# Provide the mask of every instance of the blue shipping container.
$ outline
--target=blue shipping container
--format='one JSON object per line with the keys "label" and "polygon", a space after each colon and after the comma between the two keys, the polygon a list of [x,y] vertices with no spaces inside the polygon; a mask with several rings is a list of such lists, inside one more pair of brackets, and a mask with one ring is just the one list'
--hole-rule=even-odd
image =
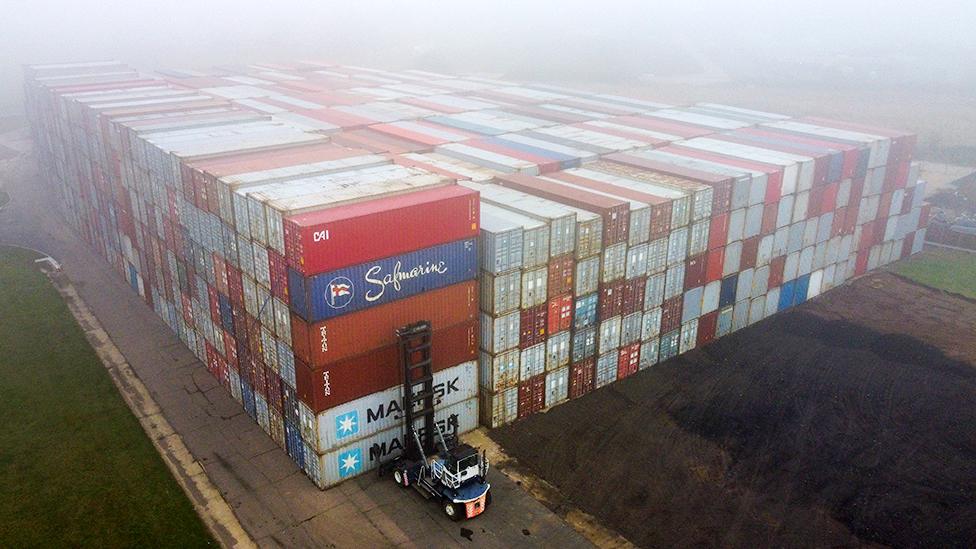
{"label": "blue shipping container", "polygon": [[597,314],[598,294],[594,293],[575,299],[573,325],[576,330],[595,325],[597,320]]}
{"label": "blue shipping container", "polygon": [[236,335],[233,328],[233,312],[229,298],[218,292],[218,301],[221,319],[221,323],[224,330],[232,335]]}
{"label": "blue shipping container", "polygon": [[465,239],[305,278],[293,269],[289,269],[289,291],[292,310],[308,322],[317,322],[370,307],[379,305],[476,278],[478,264],[477,239]]}
{"label": "blue shipping container", "polygon": [[561,169],[568,169],[578,167],[581,163],[581,159],[570,156],[565,154],[515,141],[512,141],[498,137],[485,138],[486,142],[516,150],[526,153],[558,161]]}
{"label": "blue shipping container", "polygon": [[791,307],[793,303],[796,282],[795,280],[786,282],[781,287],[778,307],[778,311],[782,311]]}
{"label": "blue shipping container", "polygon": [[736,293],[738,280],[738,272],[722,280],[720,290],[720,295],[719,306],[720,308],[735,304]]}
{"label": "blue shipping container", "polygon": [[809,288],[810,274],[797,278],[794,290],[794,296],[793,303],[797,305],[806,301]]}

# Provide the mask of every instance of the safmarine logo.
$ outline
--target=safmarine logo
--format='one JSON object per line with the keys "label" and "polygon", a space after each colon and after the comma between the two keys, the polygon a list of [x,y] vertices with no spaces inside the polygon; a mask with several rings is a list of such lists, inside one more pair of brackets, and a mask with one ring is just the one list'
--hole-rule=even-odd
{"label": "safmarine logo", "polygon": [[345,307],[350,303],[354,296],[354,289],[352,281],[348,278],[343,276],[339,276],[332,279],[327,286],[325,300],[328,305],[335,309],[340,309]]}
{"label": "safmarine logo", "polygon": [[335,421],[336,437],[338,441],[346,437],[354,435],[358,433],[359,429],[358,412],[355,410],[341,415],[336,416]]}
{"label": "safmarine logo", "polygon": [[362,468],[362,452],[360,448],[355,448],[348,451],[340,453],[337,459],[340,478],[344,478],[350,476],[358,474]]}

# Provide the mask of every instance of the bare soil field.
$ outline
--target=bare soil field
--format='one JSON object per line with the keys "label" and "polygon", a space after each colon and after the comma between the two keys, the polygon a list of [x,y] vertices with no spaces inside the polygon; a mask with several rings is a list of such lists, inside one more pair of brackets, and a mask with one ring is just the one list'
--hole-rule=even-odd
{"label": "bare soil field", "polygon": [[737,547],[819,547],[887,545],[897,547],[976,546],[976,301],[916,284],[890,273],[877,273],[834,290],[790,312],[776,316],[545,413],[490,433],[517,463],[555,486],[574,504],[639,545],[650,547],[732,546]]}

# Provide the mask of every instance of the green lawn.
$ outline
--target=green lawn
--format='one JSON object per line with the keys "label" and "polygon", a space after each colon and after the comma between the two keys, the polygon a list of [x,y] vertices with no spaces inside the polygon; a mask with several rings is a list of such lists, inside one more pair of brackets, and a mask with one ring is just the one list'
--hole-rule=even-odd
{"label": "green lawn", "polygon": [[926,285],[967,296],[976,299],[976,254],[956,250],[935,248],[927,250],[906,260],[895,264],[891,267],[894,272]]}
{"label": "green lawn", "polygon": [[0,247],[0,464],[0,547],[50,547],[73,546],[116,547],[196,547],[216,544],[128,408],[59,295],[33,264],[34,254],[22,250]]}

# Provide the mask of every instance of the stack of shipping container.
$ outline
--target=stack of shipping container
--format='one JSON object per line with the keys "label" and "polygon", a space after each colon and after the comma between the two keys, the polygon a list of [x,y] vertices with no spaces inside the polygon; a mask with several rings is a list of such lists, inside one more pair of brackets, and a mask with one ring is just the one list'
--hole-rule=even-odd
{"label": "stack of shipping container", "polygon": [[402,447],[402,374],[394,330],[417,320],[431,321],[438,426],[455,433],[503,425],[582,395],[793,306],[854,277],[921,250],[928,212],[911,158],[915,142],[911,134],[816,118],[798,118],[713,104],[674,107],[632,98],[420,71],[388,71],[311,62],[144,74],[114,62],[27,67],[26,93],[37,153],[69,222],[130,284],[264,429],[321,488],[375,467]]}

